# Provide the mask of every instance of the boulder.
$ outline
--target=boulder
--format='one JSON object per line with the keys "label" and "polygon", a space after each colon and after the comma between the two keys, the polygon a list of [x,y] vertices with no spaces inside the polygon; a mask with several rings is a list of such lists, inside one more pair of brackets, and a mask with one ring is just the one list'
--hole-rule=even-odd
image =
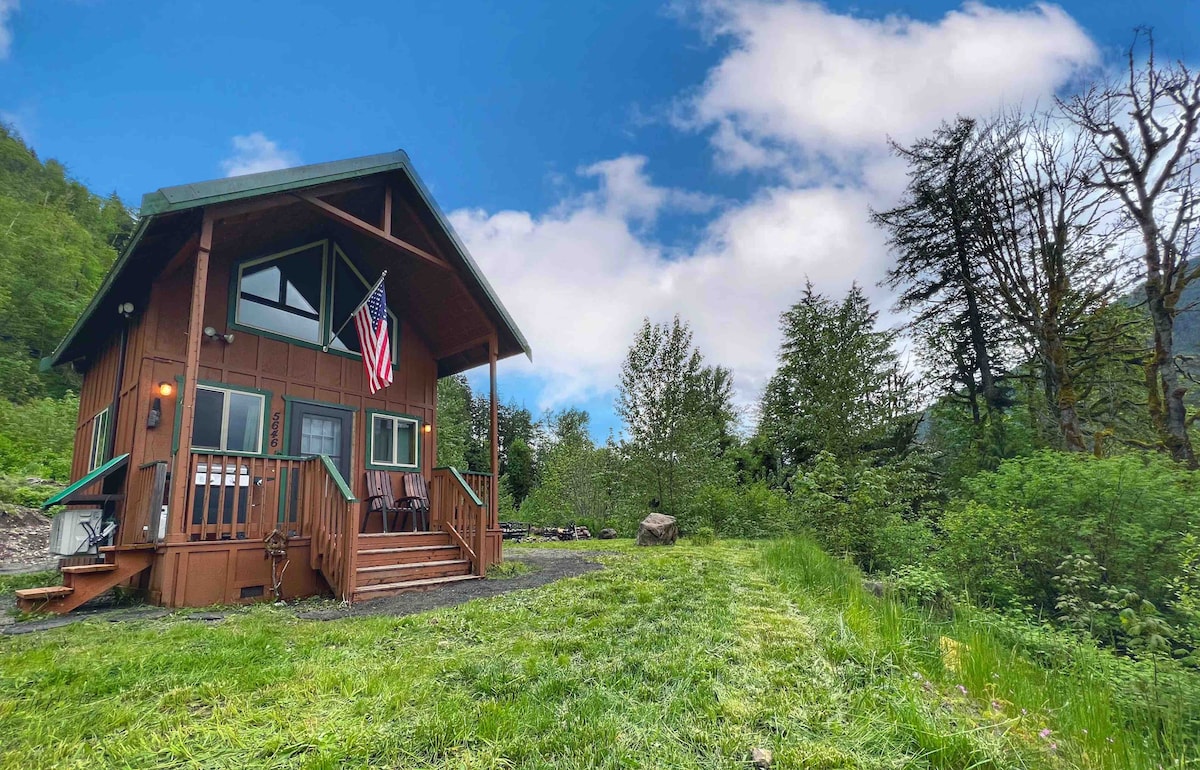
{"label": "boulder", "polygon": [[751,755],[751,763],[760,770],[766,770],[773,764],[773,754],[771,750],[764,748],[758,747],[752,750]]}
{"label": "boulder", "polygon": [[679,532],[675,517],[659,513],[651,513],[640,523],[636,542],[639,546],[656,545],[673,545],[677,539]]}
{"label": "boulder", "polygon": [[615,539],[617,536],[617,531],[612,528],[603,528],[599,533],[599,539]]}

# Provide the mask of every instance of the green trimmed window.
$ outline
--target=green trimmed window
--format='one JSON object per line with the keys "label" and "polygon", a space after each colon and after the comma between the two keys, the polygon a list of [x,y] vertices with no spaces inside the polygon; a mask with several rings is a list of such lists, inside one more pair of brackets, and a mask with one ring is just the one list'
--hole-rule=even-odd
{"label": "green trimmed window", "polygon": [[[319,241],[280,253],[244,261],[237,266],[232,301],[232,321],[235,326],[354,356],[362,355],[357,330],[350,318],[378,277],[369,280],[335,243]],[[393,364],[398,364],[398,324],[395,314],[389,311],[388,318]]]}
{"label": "green trimmed window", "polygon": [[264,416],[266,408],[266,396],[260,393],[197,384],[192,442],[192,449],[257,454],[262,454]]}
{"label": "green trimmed window", "polygon": [[416,469],[419,464],[419,448],[420,420],[411,416],[372,411],[368,413],[369,424],[367,453],[368,465],[374,469]]}
{"label": "green trimmed window", "polygon": [[91,449],[89,457],[88,472],[100,467],[107,459],[110,430],[110,408],[106,407],[96,414],[92,421]]}

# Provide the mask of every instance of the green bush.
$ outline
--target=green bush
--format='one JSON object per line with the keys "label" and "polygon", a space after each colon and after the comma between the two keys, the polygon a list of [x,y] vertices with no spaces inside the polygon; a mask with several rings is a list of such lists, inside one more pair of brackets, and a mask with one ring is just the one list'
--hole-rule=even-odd
{"label": "green bush", "polygon": [[33,475],[63,482],[69,481],[71,460],[78,409],[78,397],[69,393],[61,398],[39,398],[20,405],[0,400],[0,472],[24,475]]}
{"label": "green bush", "polygon": [[905,600],[926,606],[948,609],[953,605],[953,599],[951,585],[943,574],[935,568],[919,565],[903,565],[892,571],[889,577],[889,582],[898,595]]}
{"label": "green bush", "polygon": [[831,455],[822,454],[794,479],[793,508],[798,524],[809,531],[830,552],[839,556],[850,556],[867,571],[886,571],[902,565],[916,563],[924,559],[932,545],[931,519],[938,510],[921,482],[922,472],[912,466],[901,464],[878,467],[859,465],[842,466]]}
{"label": "green bush", "polygon": [[787,498],[779,492],[760,482],[742,487],[712,484],[701,487],[680,518],[680,528],[686,533],[708,526],[717,536],[737,538],[761,538],[784,534],[790,529],[793,521]]}
{"label": "green bush", "polygon": [[1200,478],[1165,458],[1147,453],[1100,459],[1079,454],[1045,451],[1003,462],[994,472],[980,474],[964,482],[969,499],[951,507],[940,523],[945,536],[938,560],[946,574],[955,576],[968,591],[996,605],[1029,604],[1051,613],[1062,590],[1056,585],[1064,560],[1075,553],[1094,559],[1104,584],[1134,591],[1161,607],[1175,599],[1169,585],[1182,572],[1181,533],[1194,530],[1200,508]]}
{"label": "green bush", "polygon": [[716,542],[716,535],[712,527],[706,526],[701,526],[688,535],[688,539],[695,545],[711,545]]}

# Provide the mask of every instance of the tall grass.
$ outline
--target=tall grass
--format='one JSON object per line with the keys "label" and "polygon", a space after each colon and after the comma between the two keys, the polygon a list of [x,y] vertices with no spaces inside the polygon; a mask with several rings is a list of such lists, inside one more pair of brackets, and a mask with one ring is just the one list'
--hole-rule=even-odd
{"label": "tall grass", "polygon": [[[1153,663],[1120,658],[1087,640],[974,608],[960,607],[951,612],[930,610],[864,591],[862,574],[851,564],[831,558],[810,541],[796,539],[772,543],[763,553],[764,564],[798,605],[814,610],[834,610],[845,630],[835,624],[821,640],[834,655],[884,657],[928,691],[940,692],[946,699],[969,702],[977,718],[962,731],[989,730],[1013,743],[1042,750],[1067,766],[1122,769],[1194,767],[1200,764],[1200,676],[1163,661],[1155,673]],[[930,730],[919,697],[891,699],[889,716],[909,728],[910,739],[925,746],[936,766],[963,767],[983,761],[976,747]]]}

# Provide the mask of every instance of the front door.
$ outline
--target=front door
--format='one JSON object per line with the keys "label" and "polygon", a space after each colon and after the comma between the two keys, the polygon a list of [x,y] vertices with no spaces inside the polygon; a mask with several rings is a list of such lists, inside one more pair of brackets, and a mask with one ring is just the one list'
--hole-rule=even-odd
{"label": "front door", "polygon": [[289,443],[288,452],[293,455],[307,456],[320,454],[328,456],[347,482],[351,482],[350,471],[351,439],[353,411],[346,408],[293,401],[289,403]]}

